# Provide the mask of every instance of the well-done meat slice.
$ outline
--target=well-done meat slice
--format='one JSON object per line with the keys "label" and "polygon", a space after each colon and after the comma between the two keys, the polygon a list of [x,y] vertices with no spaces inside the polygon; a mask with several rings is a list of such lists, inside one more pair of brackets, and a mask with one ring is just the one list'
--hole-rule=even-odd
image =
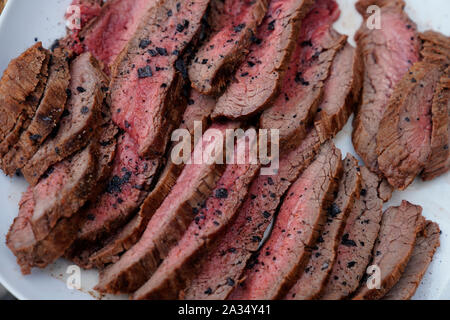
{"label": "well-done meat slice", "polygon": [[350,295],[358,288],[372,257],[372,251],[379,233],[382,216],[382,211],[383,203],[389,199],[392,191],[384,179],[383,181],[365,167],[361,167],[361,173],[362,181],[360,197],[355,203],[349,215],[337,253],[337,257],[327,284],[324,289],[321,298],[325,300],[339,300],[347,298]]}
{"label": "well-done meat slice", "polygon": [[416,240],[414,249],[410,259],[402,276],[395,286],[382,298],[386,300],[409,300],[415,293],[429,265],[430,264],[437,249],[440,245],[440,231],[439,227],[435,222],[427,221],[424,229]]}
{"label": "well-done meat slice", "polygon": [[69,87],[70,77],[69,67],[66,53],[60,49],[56,49],[51,58],[49,66],[49,74],[46,86],[41,100],[38,106],[35,114],[30,124],[21,134],[19,140],[2,159],[2,169],[8,175],[12,175],[24,167],[30,158],[34,155],[41,145],[57,125],[64,110],[67,98],[67,88]]}
{"label": "well-done meat slice", "polygon": [[268,129],[278,129],[280,133],[280,143],[284,145],[289,142],[303,139],[306,134],[308,126],[312,121],[320,104],[324,89],[324,84],[329,75],[332,64],[336,54],[346,42],[346,37],[339,34],[332,29],[332,25],[339,16],[340,12],[335,0],[318,0],[303,21],[296,47],[281,87],[281,92],[272,106],[263,113],[260,120],[261,127]]}
{"label": "well-done meat slice", "polygon": [[423,180],[431,180],[447,172],[450,168],[450,153],[449,149],[450,141],[450,67],[444,73],[440,80],[434,93],[431,111],[432,128],[431,135],[431,154],[423,172],[421,174]]}
{"label": "well-done meat slice", "polygon": [[279,171],[274,175],[260,175],[253,182],[250,188],[249,195],[246,199],[236,218],[218,242],[217,247],[209,251],[203,259],[196,276],[184,291],[184,298],[188,300],[201,300],[205,299],[220,300],[226,299],[233,289],[235,284],[239,282],[248,262],[257,250],[267,229],[276,213],[283,196],[291,185],[297,178],[309,165],[314,159],[320,147],[320,142],[316,130],[312,130],[297,148],[283,155],[280,160]]}
{"label": "well-done meat slice", "polygon": [[[143,203],[138,214],[118,233],[108,240],[106,245],[96,252],[92,254],[89,258],[91,264],[100,268],[109,263],[116,262],[121,254],[129,249],[138,241],[150,219],[159,207],[175,184],[177,179],[183,170],[184,164],[178,165],[172,162],[170,158],[159,178],[158,182]],[[196,122],[200,122],[204,131],[207,126],[207,121],[215,105],[215,100],[206,96],[201,95],[194,90],[192,90],[190,98],[180,126],[181,129],[185,128],[190,132],[192,139]],[[193,147],[195,141],[191,141]]]}
{"label": "well-done meat slice", "polygon": [[271,104],[277,95],[295,45],[301,21],[310,9],[312,0],[271,0],[264,20],[258,29],[257,33],[252,38],[253,43],[245,60],[237,70],[232,83],[218,101],[212,117],[225,117],[235,119],[250,116],[263,110]]}
{"label": "well-done meat slice", "polygon": [[318,112],[315,119],[315,126],[320,136],[322,141],[335,136],[346,124],[356,105],[359,101],[362,85],[362,61],[360,53],[349,44],[347,43],[336,55],[331,68],[329,77],[325,83],[322,101],[317,110]]}
{"label": "well-done meat slice", "polygon": [[277,216],[271,235],[260,251],[257,263],[251,268],[246,271],[243,280],[230,295],[229,299],[236,300],[251,300],[256,299],[260,300],[277,299],[284,297],[303,271],[309,257],[309,248],[314,244],[320,233],[322,224],[326,218],[326,210],[332,203],[342,171],[341,152],[330,142],[326,142],[322,147],[315,161],[306,169],[295,183],[290,188]]}
{"label": "well-done meat slice", "polygon": [[[135,291],[148,280],[172,248],[182,236],[194,218],[196,213],[201,207],[204,201],[211,193],[224,170],[224,166],[216,163],[215,159],[223,158],[223,138],[227,129],[234,129],[239,123],[227,123],[225,124],[216,124],[206,131],[201,141],[198,142],[191,157],[191,163],[187,164],[170,193],[152,217],[140,241],[124,254],[119,261],[105,269],[100,275],[100,279],[96,289],[102,292],[122,293],[130,293]],[[211,154],[212,149],[216,151],[215,155]]]}
{"label": "well-done meat slice", "polygon": [[386,111],[380,124],[377,136],[377,148],[379,169],[393,187],[402,190],[406,189],[423,169],[427,163],[431,154],[431,133],[432,129],[431,114],[433,96],[439,80],[442,75],[442,70],[440,66],[423,62],[419,62],[412,67],[407,75],[401,80],[391,98]]}
{"label": "well-done meat slice", "polygon": [[[245,154],[246,159],[245,164],[228,164],[221,178],[205,203],[204,208],[201,208],[185,233],[178,243],[170,252],[151,278],[138,290],[133,294],[133,299],[177,299],[183,296],[182,291],[196,274],[197,270],[202,263],[199,258],[214,244],[215,239],[226,229],[227,225],[233,221],[248,193],[250,184],[259,170],[259,165],[250,163],[247,144],[245,136],[238,140],[235,150]],[[249,147],[256,143],[256,135],[248,140]]]}
{"label": "well-done meat slice", "polygon": [[[362,99],[353,124],[354,129],[352,134],[353,144],[357,153],[361,156],[366,166],[372,171],[378,173],[378,158],[376,150],[376,137],[390,98],[396,86],[412,65],[419,60],[420,42],[415,25],[407,16],[403,10],[405,3],[401,0],[386,1],[382,0],[364,0],[358,2],[358,9],[361,14],[367,16],[356,36],[356,40],[363,56],[364,70]],[[375,28],[369,29],[367,20],[369,15],[366,10],[369,5],[378,5],[381,9],[381,29]]]}
{"label": "well-done meat slice", "polygon": [[101,122],[101,111],[105,94],[105,90],[108,80],[99,67],[98,62],[88,53],[84,53],[73,61],[71,65],[70,97],[68,101],[65,113],[64,113],[57,132],[55,136],[45,142],[30,160],[27,165],[23,168],[22,172],[29,183],[35,185],[43,174],[53,165],[78,151],[88,144],[90,139],[95,133],[98,126]]}
{"label": "well-done meat slice", "polygon": [[422,216],[422,208],[411,204],[407,201],[403,201],[400,207],[391,207],[384,213],[378,238],[373,251],[373,258],[371,265],[379,266],[380,274],[380,288],[369,288],[364,281],[353,299],[363,299],[374,300],[382,298],[398,281],[402,275],[409,261],[415,245],[418,233],[423,229],[425,220]]}
{"label": "well-done meat slice", "polygon": [[172,130],[179,126],[186,104],[186,98],[183,94],[184,79],[188,77],[183,55],[189,44],[197,34],[201,27],[201,20],[209,4],[209,0],[180,1],[176,0],[164,0],[147,12],[143,17],[144,23],[140,25],[133,37],[118,58],[112,72],[111,97],[114,122],[131,136],[139,146],[139,155],[143,157],[154,157],[162,156],[165,152]]}
{"label": "well-done meat slice", "polygon": [[335,200],[327,210],[327,219],[320,236],[312,251],[310,260],[307,265],[304,272],[299,279],[286,296],[287,299],[304,300],[318,299],[327,281],[336,259],[337,251],[348,216],[356,201],[360,197],[361,183],[361,177],[358,162],[352,155],[348,154],[343,161],[344,165],[344,173],[339,185],[337,196]]}
{"label": "well-done meat slice", "polygon": [[247,54],[250,46],[252,37],[256,34],[257,28],[262,21],[266,13],[269,0],[211,0],[210,24],[212,31],[208,38],[198,50],[189,68],[189,76],[193,87],[197,89],[201,93],[209,95],[219,93],[225,86],[236,67],[240,65]]}

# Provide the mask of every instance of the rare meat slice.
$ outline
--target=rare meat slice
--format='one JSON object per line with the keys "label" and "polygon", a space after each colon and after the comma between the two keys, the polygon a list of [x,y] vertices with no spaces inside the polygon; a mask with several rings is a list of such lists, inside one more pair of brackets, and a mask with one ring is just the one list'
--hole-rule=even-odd
{"label": "rare meat slice", "polygon": [[431,110],[432,129],[431,134],[431,155],[421,175],[424,180],[431,180],[447,172],[450,168],[450,153],[449,149],[450,139],[450,68],[447,69],[441,78],[435,90]]}
{"label": "rare meat slice", "polygon": [[402,275],[409,261],[415,245],[417,235],[424,227],[424,219],[422,216],[422,208],[411,204],[407,201],[403,201],[400,207],[391,207],[384,213],[378,238],[373,251],[374,256],[371,265],[377,266],[380,271],[380,288],[370,288],[364,281],[353,299],[363,299],[374,300],[382,298],[398,281]]}
{"label": "rare meat slice", "polygon": [[101,111],[105,94],[105,90],[108,80],[100,69],[97,61],[88,53],[84,53],[75,59],[71,64],[70,98],[69,99],[57,132],[52,138],[47,140],[34,155],[23,169],[22,172],[29,183],[35,185],[43,174],[53,165],[78,151],[88,144],[90,138],[94,136],[95,130],[101,122]]}
{"label": "rare meat slice", "polygon": [[439,227],[435,222],[427,221],[423,231],[417,238],[413,252],[404,272],[396,285],[382,298],[386,300],[409,300],[415,293],[429,265],[430,264],[437,249],[440,245],[440,231]]}
{"label": "rare meat slice", "polygon": [[223,164],[217,164],[217,160],[223,158],[223,138],[227,129],[234,129],[239,123],[228,123],[226,124],[216,124],[206,131],[201,141],[197,143],[190,161],[185,167],[177,182],[151,219],[140,241],[129,250],[114,264],[106,268],[100,275],[100,279],[96,289],[102,292],[120,293],[118,292],[129,293],[134,292],[148,280],[169,252],[182,236],[209,195],[214,188],[224,169]]}
{"label": "rare meat slice", "polygon": [[51,58],[49,66],[49,74],[46,86],[41,100],[38,106],[34,116],[29,125],[21,134],[19,140],[2,159],[3,171],[8,175],[12,175],[25,166],[29,159],[34,155],[41,145],[57,125],[64,110],[67,98],[67,88],[69,87],[70,75],[68,62],[66,53],[60,49],[56,49]]}
{"label": "rare meat slice", "polygon": [[111,96],[113,116],[113,121],[133,138],[139,146],[139,156],[155,158],[164,155],[172,130],[179,126],[186,104],[186,98],[183,94],[184,79],[187,78],[187,70],[183,56],[189,44],[201,28],[201,20],[209,4],[209,0],[180,1],[176,0],[165,0],[150,9],[143,17],[143,21],[126,47],[118,57],[112,73]]}
{"label": "rare meat slice", "polygon": [[[414,63],[418,61],[421,43],[418,37],[415,24],[409,19],[403,10],[405,3],[401,0],[386,1],[382,0],[360,0],[357,6],[361,14],[367,16],[356,36],[356,40],[361,51],[364,65],[364,70],[362,100],[358,108],[353,125],[354,129],[352,137],[355,149],[364,161],[365,165],[372,171],[378,173],[378,157],[376,149],[376,137],[390,98],[396,86]],[[381,9],[381,28],[370,28],[369,15],[366,8],[371,5],[378,5]]]}
{"label": "rare meat slice", "polygon": [[339,300],[347,298],[350,295],[358,288],[372,257],[372,251],[379,233],[382,216],[382,211],[383,203],[389,199],[392,191],[386,182],[369,171],[366,167],[362,167],[361,172],[362,182],[360,194],[360,198],[356,200],[348,218],[337,253],[336,261],[334,265],[327,284],[324,289],[321,298],[325,300]]}
{"label": "rare meat slice", "polygon": [[284,297],[303,271],[309,257],[309,248],[313,246],[320,233],[321,226],[326,218],[326,210],[332,203],[342,171],[341,152],[330,142],[326,142],[322,147],[315,161],[306,169],[295,183],[290,188],[277,216],[271,235],[260,251],[257,263],[245,272],[243,280],[230,295],[229,299],[236,300],[251,300],[256,299],[260,300],[277,299]]}
{"label": "rare meat slice", "polygon": [[441,66],[420,62],[412,67],[407,75],[401,80],[391,98],[386,111],[380,124],[377,136],[377,148],[379,169],[393,187],[402,190],[406,189],[423,169],[428,162],[431,152],[431,133],[432,129],[431,112],[434,93],[442,73]]}
{"label": "rare meat slice", "polygon": [[318,0],[303,21],[300,31],[300,35],[297,39],[297,47],[293,54],[284,79],[281,86],[281,92],[273,105],[262,114],[260,121],[261,127],[268,129],[278,129],[280,133],[280,143],[284,145],[291,141],[300,141],[306,135],[308,126],[312,121],[318,109],[324,90],[324,84],[329,75],[332,64],[336,54],[346,42],[346,37],[340,35],[332,29],[332,24],[338,19],[340,12],[335,0]]}
{"label": "rare meat slice", "polygon": [[253,42],[247,57],[237,70],[232,82],[225,92],[218,101],[212,117],[225,117],[235,119],[250,116],[263,110],[271,104],[277,95],[295,45],[301,21],[309,10],[313,1],[309,0],[271,0],[264,20],[258,29],[257,33],[251,38]]}
{"label": "rare meat slice", "polygon": [[361,177],[358,162],[352,155],[348,154],[343,161],[344,167],[344,173],[339,185],[337,197],[327,210],[327,219],[322,231],[321,235],[313,249],[310,260],[302,275],[286,296],[287,299],[304,300],[318,299],[327,281],[336,259],[337,249],[349,214],[360,194],[361,186]]}
{"label": "rare meat slice", "polygon": [[223,300],[227,298],[233,289],[235,284],[239,282],[246,266],[253,254],[258,248],[264,236],[266,230],[272,221],[284,195],[290,186],[314,159],[320,147],[320,142],[316,130],[312,130],[297,148],[283,155],[280,160],[279,171],[273,175],[260,175],[253,181],[248,195],[234,222],[228,228],[214,249],[209,250],[203,259],[193,279],[184,291],[184,298],[188,300],[202,300],[206,299]]}
{"label": "rare meat slice", "polygon": [[424,61],[427,62],[442,64],[448,64],[450,60],[450,38],[443,35],[437,32],[431,31],[427,31],[419,35],[423,43],[421,54]]}
{"label": "rare meat slice", "polygon": [[[158,182],[143,203],[138,214],[133,219],[108,241],[106,245],[96,252],[92,254],[89,258],[91,264],[100,268],[109,263],[116,262],[121,254],[129,249],[138,241],[150,219],[159,207],[172,188],[175,184],[177,179],[183,170],[184,164],[174,164],[169,156],[169,160],[159,178]],[[215,100],[206,96],[199,94],[193,89],[179,129],[187,129],[193,138],[195,128],[201,129],[197,126],[201,124],[202,128],[206,128],[209,117],[215,105]],[[195,142],[191,140],[192,147]],[[172,148],[169,154],[171,154]]]}
{"label": "rare meat slice", "polygon": [[335,136],[346,124],[356,105],[359,101],[362,85],[362,61],[360,53],[349,44],[347,43],[336,55],[331,68],[329,77],[325,83],[322,101],[317,110],[317,114],[315,120],[315,126],[320,136],[322,141]]}
{"label": "rare meat slice", "polygon": [[210,24],[212,31],[208,38],[199,49],[189,68],[189,76],[193,86],[201,93],[209,95],[220,92],[225,86],[236,67],[240,65],[247,54],[250,46],[252,37],[256,33],[258,25],[261,23],[266,13],[269,0],[211,0]]}
{"label": "rare meat slice", "polygon": [[[246,158],[245,164],[228,164],[221,178],[205,203],[204,208],[201,208],[185,233],[178,243],[170,252],[151,278],[138,290],[133,295],[133,299],[177,299],[183,295],[182,290],[196,274],[196,270],[202,263],[200,259],[205,252],[213,245],[215,239],[226,229],[227,225],[233,221],[248,193],[249,186],[259,169],[259,165],[250,163],[248,154],[244,154]],[[247,152],[245,137],[244,135],[237,143],[235,150],[239,152]],[[250,146],[256,143],[256,135],[248,141]]]}
{"label": "rare meat slice", "polygon": [[23,128],[26,128],[29,123],[29,119],[33,118],[35,112],[44,90],[48,74],[48,66],[50,54],[47,50],[43,48],[41,43],[39,42],[24,52],[18,57],[10,62],[0,81],[0,157],[8,152],[9,148],[15,144],[19,138]]}

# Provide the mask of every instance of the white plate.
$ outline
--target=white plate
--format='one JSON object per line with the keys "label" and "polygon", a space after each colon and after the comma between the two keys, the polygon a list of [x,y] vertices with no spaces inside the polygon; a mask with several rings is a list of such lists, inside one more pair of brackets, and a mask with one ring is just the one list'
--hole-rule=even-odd
{"label": "white plate", "polygon": [[[0,215],[0,281],[12,294],[21,299],[91,299],[100,297],[92,289],[97,280],[97,273],[93,271],[81,271],[81,291],[67,289],[66,283],[68,262],[62,259],[44,270],[33,270],[33,275],[23,277],[16,263],[15,258],[5,244],[5,237],[9,227],[18,212],[18,203],[22,193],[26,188],[25,180],[18,178],[9,178],[0,173],[0,203],[3,209]],[[36,38],[48,48],[54,40],[65,34],[63,15],[71,0],[10,0],[0,18],[0,74],[5,69],[10,60],[34,43]],[[425,216],[429,219],[438,222],[442,230],[441,245],[415,297],[419,299],[450,299],[450,240],[448,236],[450,232],[450,173],[431,182],[416,181],[407,191],[395,193],[388,205],[398,205],[403,198],[423,207]],[[450,0],[406,0],[408,13],[418,25],[420,30],[432,29],[450,36]],[[338,0],[342,13],[336,25],[337,30],[352,37],[361,23],[361,18],[354,9],[355,0]],[[349,152],[356,154],[350,141],[351,127],[350,121],[335,140],[343,153]]]}

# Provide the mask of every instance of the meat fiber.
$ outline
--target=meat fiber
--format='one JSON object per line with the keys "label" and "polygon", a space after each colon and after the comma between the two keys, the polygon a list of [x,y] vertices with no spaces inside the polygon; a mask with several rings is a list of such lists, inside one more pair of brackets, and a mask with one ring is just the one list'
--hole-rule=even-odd
{"label": "meat fiber", "polygon": [[309,10],[313,1],[309,0],[271,0],[264,20],[259,28],[257,33],[252,37],[253,43],[246,59],[237,70],[233,81],[222,96],[218,99],[217,105],[213,114],[213,118],[224,117],[235,119],[250,116],[263,110],[269,106],[277,96],[296,41],[301,21]]}
{"label": "meat fiber", "polygon": [[431,31],[427,31],[419,35],[423,43],[421,54],[423,61],[432,63],[443,64],[448,64],[450,60],[450,38],[443,35],[437,32]]}
{"label": "meat fiber", "polygon": [[257,27],[262,21],[266,13],[269,0],[211,0],[210,25],[212,31],[208,38],[199,49],[189,68],[189,76],[192,83],[193,87],[203,94],[211,95],[219,92],[223,89],[235,70],[242,62],[245,58],[251,43],[252,36],[256,35]]}
{"label": "meat fiber", "polygon": [[[403,0],[386,1],[382,0],[362,0],[357,3],[358,11],[366,18],[356,36],[356,40],[361,51],[364,65],[364,73],[362,99],[353,124],[354,128],[352,138],[355,149],[370,170],[379,173],[377,160],[378,156],[376,150],[376,137],[390,98],[396,86],[412,65],[419,60],[419,54],[421,43],[418,37],[415,24],[406,16],[403,10],[405,4]],[[381,9],[381,29],[376,28],[368,29],[368,15],[366,10],[369,5],[378,5]]]}
{"label": "meat fiber", "polygon": [[323,145],[317,158],[302,174],[289,190],[278,215],[273,229],[269,238],[260,251],[257,263],[245,272],[242,282],[238,284],[228,299],[235,300],[251,300],[256,299],[260,300],[277,299],[284,297],[303,271],[309,257],[308,248],[314,244],[320,233],[321,226],[326,218],[326,210],[332,203],[342,171],[341,153],[330,141]]}

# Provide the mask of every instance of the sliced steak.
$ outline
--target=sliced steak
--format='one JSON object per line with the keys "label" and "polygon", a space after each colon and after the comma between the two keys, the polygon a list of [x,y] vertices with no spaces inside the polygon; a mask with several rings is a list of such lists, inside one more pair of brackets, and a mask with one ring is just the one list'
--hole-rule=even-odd
{"label": "sliced steak", "polygon": [[440,80],[435,90],[431,110],[432,129],[431,134],[431,154],[424,170],[421,175],[424,180],[431,180],[447,172],[450,168],[450,153],[449,149],[450,141],[450,68],[447,68]]}
{"label": "sliced steak", "polygon": [[317,110],[317,114],[315,120],[315,126],[320,136],[322,141],[335,136],[344,126],[353,112],[356,105],[359,101],[362,85],[362,61],[360,53],[349,44],[347,43],[336,55],[331,68],[329,77],[325,83],[322,101]]}
{"label": "sliced steak", "polygon": [[235,220],[228,228],[214,249],[210,250],[204,257],[195,277],[184,291],[184,298],[188,300],[201,300],[205,299],[220,300],[226,299],[232,291],[235,283],[239,282],[246,266],[252,256],[257,250],[264,236],[266,230],[272,221],[275,215],[284,195],[291,185],[314,159],[320,147],[320,142],[316,131],[312,129],[299,147],[281,156],[278,173],[270,176],[260,175],[254,180],[250,188],[249,195],[246,199]]}
{"label": "sliced steak", "polygon": [[[352,138],[355,149],[370,170],[378,173],[378,156],[376,150],[376,137],[390,98],[396,86],[412,65],[419,60],[419,52],[421,44],[417,33],[415,24],[409,19],[403,10],[405,3],[401,0],[388,1],[382,0],[363,0],[358,2],[357,7],[360,13],[367,16],[355,38],[361,51],[364,65],[364,73],[362,98],[353,124],[354,128]],[[381,28],[369,29],[367,9],[369,5],[377,5],[381,7]]]}
{"label": "sliced steak", "polygon": [[354,205],[355,200],[359,199],[361,187],[361,177],[358,162],[352,155],[348,154],[343,161],[344,167],[344,174],[340,182],[337,197],[327,210],[327,219],[322,231],[321,235],[313,249],[310,260],[302,275],[286,296],[287,299],[304,300],[318,299],[327,281],[336,259],[337,251],[347,219]]}
{"label": "sliced steak", "polygon": [[429,265],[430,264],[437,249],[440,245],[440,230],[438,225],[430,221],[427,221],[424,230],[417,238],[413,252],[404,272],[396,285],[382,298],[386,300],[409,300],[415,293]]}
{"label": "sliced steak", "polygon": [[322,147],[316,159],[302,174],[289,190],[278,215],[273,229],[269,238],[260,251],[257,263],[245,272],[244,280],[237,286],[230,296],[230,300],[251,300],[256,299],[260,300],[277,299],[284,297],[291,287],[298,279],[308,261],[309,255],[309,248],[313,246],[320,233],[321,226],[326,218],[326,210],[332,203],[342,171],[341,153],[331,142],[327,142]]}
{"label": "sliced steak", "polygon": [[[202,150],[216,150],[215,159],[222,157],[222,137],[216,136],[217,132],[224,136],[226,129],[234,129],[239,123],[229,123],[227,124],[216,124],[206,131],[202,139],[195,147],[191,163],[186,165],[176,184],[151,219],[140,241],[124,254],[119,261],[105,269],[100,275],[100,279],[96,289],[102,292],[120,293],[118,292],[129,293],[134,292],[148,280],[172,248],[183,235],[207,197],[211,194],[224,169],[224,165],[216,164],[211,154]],[[200,164],[195,164],[199,156],[204,156]]]}
{"label": "sliced steak", "polygon": [[353,299],[359,300],[365,299],[370,300],[374,300],[382,298],[398,281],[402,275],[411,256],[415,245],[417,234],[423,229],[425,220],[422,216],[422,208],[411,204],[407,201],[403,201],[400,207],[391,207],[384,213],[378,238],[373,251],[374,256],[371,265],[379,266],[380,274],[381,288],[369,289],[364,281]]}
{"label": "sliced steak", "polygon": [[67,54],[63,51],[57,48],[51,58],[49,68],[49,74],[46,87],[35,114],[29,126],[21,134],[19,140],[2,159],[2,169],[6,174],[11,176],[19,170],[23,168],[36,152],[57,125],[64,110],[67,98],[67,88],[69,87],[70,77],[69,67],[67,59]]}
{"label": "sliced steak", "polygon": [[427,163],[431,154],[431,133],[432,129],[431,114],[433,96],[442,73],[441,66],[421,62],[414,65],[400,82],[392,95],[386,111],[380,124],[377,136],[377,148],[379,169],[393,187],[402,190],[406,189],[423,169]]}
{"label": "sliced steak", "polygon": [[[179,126],[186,104],[186,97],[182,94],[185,77],[187,79],[187,71],[183,55],[191,41],[197,34],[201,26],[201,20],[209,4],[209,0],[180,1],[174,0],[163,0],[144,15],[144,23],[140,25],[133,37],[117,59],[112,73],[111,96],[113,115],[113,120],[135,140],[139,147],[139,156],[155,158],[164,155],[172,130]],[[168,15],[169,10],[172,14]]]}
{"label": "sliced steak", "polygon": [[189,76],[193,86],[201,93],[209,95],[219,93],[225,86],[230,77],[246,56],[251,43],[252,36],[256,34],[257,28],[262,21],[266,13],[269,0],[211,0],[210,26],[213,30],[208,38],[199,49],[189,68]]}
{"label": "sliced steak", "polygon": [[277,96],[280,87],[292,53],[294,49],[301,21],[309,10],[313,1],[309,0],[271,0],[264,20],[258,29],[257,33],[251,38],[253,42],[246,59],[237,70],[233,81],[218,101],[212,117],[225,117],[235,119],[250,116],[263,110],[269,106]]}
{"label": "sliced steak", "polygon": [[307,129],[318,109],[324,90],[324,84],[328,77],[335,56],[345,43],[347,38],[339,34],[332,29],[332,24],[338,19],[340,12],[335,0],[318,0],[303,21],[296,47],[281,87],[281,92],[273,105],[262,114],[260,124],[262,128],[278,129],[280,133],[280,143],[285,146],[289,141],[301,141],[307,133]]}
{"label": "sliced steak", "polygon": [[[137,242],[144,231],[150,219],[159,207],[172,188],[175,184],[177,179],[183,170],[184,164],[176,165],[169,158],[168,162],[160,176],[158,182],[146,199],[142,205],[138,214],[118,233],[108,240],[106,245],[96,252],[92,254],[89,258],[91,264],[100,268],[109,263],[116,262],[121,254],[129,249]],[[186,108],[180,128],[187,128],[193,138],[195,121],[201,122],[203,128],[207,128],[207,121],[215,105],[215,100],[206,96],[201,95],[194,90],[192,90],[187,109]]]}
{"label": "sliced steak", "polygon": [[359,200],[356,200],[348,218],[337,253],[337,257],[328,281],[321,298],[325,300],[339,300],[347,298],[358,288],[372,257],[372,251],[379,233],[382,216],[382,211],[383,203],[389,199],[391,190],[385,180],[382,180],[372,173],[365,167],[361,167],[362,182],[360,196]]}

